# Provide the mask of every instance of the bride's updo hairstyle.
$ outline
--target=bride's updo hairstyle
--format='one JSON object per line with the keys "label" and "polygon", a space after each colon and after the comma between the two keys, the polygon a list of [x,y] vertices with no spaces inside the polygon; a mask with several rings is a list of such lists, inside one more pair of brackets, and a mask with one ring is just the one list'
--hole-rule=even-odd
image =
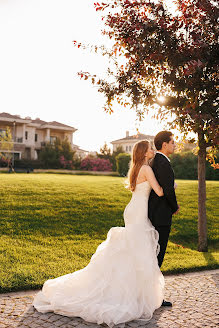
{"label": "bride's updo hairstyle", "polygon": [[136,187],[136,182],[139,171],[145,160],[145,155],[148,149],[149,145],[149,141],[145,140],[144,140],[136,143],[133,148],[131,163],[130,168],[128,174],[128,189],[132,191],[134,191]]}

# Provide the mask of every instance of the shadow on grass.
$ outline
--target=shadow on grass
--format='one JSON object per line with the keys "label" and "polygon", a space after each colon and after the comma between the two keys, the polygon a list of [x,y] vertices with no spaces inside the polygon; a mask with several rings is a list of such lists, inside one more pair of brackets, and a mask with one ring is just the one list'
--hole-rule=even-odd
{"label": "shadow on grass", "polygon": [[216,264],[214,265],[217,267],[219,267],[219,264],[217,263],[217,259],[215,258],[211,252],[202,252],[202,254],[206,261],[208,265]]}
{"label": "shadow on grass", "polygon": [[[186,225],[181,222],[176,220],[172,225],[171,230],[170,236],[169,240],[175,244],[178,244],[196,251],[198,250],[198,238],[197,223],[192,219],[186,219]],[[215,230],[210,230],[208,226],[208,247],[212,250],[216,251],[218,247],[218,240],[215,236],[216,232],[213,231]],[[210,227],[210,222],[209,225]]]}

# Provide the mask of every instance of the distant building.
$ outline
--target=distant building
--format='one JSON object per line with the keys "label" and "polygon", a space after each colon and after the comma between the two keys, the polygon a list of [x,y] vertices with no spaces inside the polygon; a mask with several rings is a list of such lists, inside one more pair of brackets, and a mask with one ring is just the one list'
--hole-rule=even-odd
{"label": "distant building", "polygon": [[[135,135],[130,136],[129,133],[129,131],[126,131],[126,137],[124,138],[113,141],[111,143],[113,146],[113,151],[116,151],[117,148],[122,147],[124,152],[131,154],[132,152],[133,147],[135,143],[141,140],[147,140],[151,142],[153,144],[155,136],[147,135],[139,133],[138,133]],[[195,148],[197,147],[197,143],[194,143],[192,144],[185,140],[186,141],[180,141],[176,142],[177,147],[176,150],[176,151],[180,152],[191,151]],[[156,150],[155,146],[154,149]]]}
{"label": "distant building", "polygon": [[76,152],[77,156],[81,158],[82,159],[86,157],[87,155],[88,157],[89,151],[81,149],[80,147],[74,144],[73,143],[72,147],[75,152]]}
{"label": "distant building", "polygon": [[[46,143],[52,143],[58,138],[61,140],[67,139],[71,145],[73,150],[75,150],[77,155],[81,157],[85,157],[88,152],[79,148],[79,146],[73,144],[73,133],[78,130],[71,126],[66,125],[55,121],[49,122],[44,121],[39,118],[32,120],[30,117],[22,118],[18,115],[12,115],[8,113],[0,113],[0,135],[4,134],[8,127],[11,131],[13,146],[13,150],[9,151],[14,153],[14,159],[38,159],[39,153]],[[0,149],[2,153],[5,149]]]}
{"label": "distant building", "polygon": [[131,154],[132,152],[133,147],[135,143],[141,140],[147,140],[153,143],[154,137],[154,136],[138,133],[135,135],[130,136],[129,133],[129,131],[126,131],[126,137],[124,138],[113,141],[111,143],[113,146],[113,151],[116,151],[117,148],[122,147],[124,152],[129,153]]}

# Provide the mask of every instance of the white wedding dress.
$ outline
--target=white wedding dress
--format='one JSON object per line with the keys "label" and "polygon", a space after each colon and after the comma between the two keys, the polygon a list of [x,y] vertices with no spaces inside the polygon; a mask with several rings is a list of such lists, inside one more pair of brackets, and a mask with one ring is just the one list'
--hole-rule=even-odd
{"label": "white wedding dress", "polygon": [[48,312],[52,312],[71,317],[80,317],[89,322],[100,324],[105,323],[111,327],[117,324],[139,319],[147,321],[151,319],[154,310],[160,307],[163,300],[164,282],[164,278],[158,266],[157,257],[159,250],[158,237],[158,233],[154,228],[148,218],[148,199],[151,188],[148,182],[146,181],[137,185],[130,202],[126,207],[124,213],[125,227],[114,227],[110,229],[107,235],[107,239],[99,245],[95,253],[86,267],[78,271],[53,279],[47,280],[44,284],[42,290],[35,296],[33,304],[38,311],[43,313]]}

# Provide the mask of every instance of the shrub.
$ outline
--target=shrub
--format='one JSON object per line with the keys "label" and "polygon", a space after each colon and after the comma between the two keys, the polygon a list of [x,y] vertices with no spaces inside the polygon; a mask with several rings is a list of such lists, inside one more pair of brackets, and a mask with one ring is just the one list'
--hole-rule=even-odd
{"label": "shrub", "polygon": [[95,158],[87,157],[81,161],[81,166],[80,166],[82,170],[99,171],[112,171],[112,165],[108,159]]}
{"label": "shrub", "polygon": [[117,155],[116,160],[117,170],[120,176],[126,176],[129,169],[129,164],[131,157],[129,154],[125,153],[119,153],[121,154]]}
{"label": "shrub", "polygon": [[3,157],[1,157],[0,160],[0,167],[8,167],[11,161],[11,160],[6,159]]}
{"label": "shrub", "polygon": [[42,161],[44,169],[45,168],[52,168],[56,169],[61,168],[70,169],[74,169],[75,167],[78,163],[78,159],[75,153],[75,151],[73,151],[69,142],[67,139],[61,141],[58,137],[57,140],[53,143],[55,144],[50,143],[46,143],[45,147],[42,149],[39,155],[39,159]]}
{"label": "shrub", "polygon": [[36,169],[43,168],[43,164],[42,161],[38,160],[31,160],[25,159],[21,159],[19,160],[15,160],[14,163],[14,167],[17,168],[29,168]]}
{"label": "shrub", "polygon": [[74,169],[73,161],[71,160],[69,160],[65,159],[64,155],[61,155],[59,159],[61,166],[66,169]]}
{"label": "shrub", "polygon": [[102,148],[100,148],[100,153],[97,153],[97,157],[103,159],[108,159],[112,165],[112,171],[117,171],[116,162],[116,157],[119,153],[123,153],[124,152],[122,147],[120,145],[115,151],[111,152],[110,148],[106,145],[106,142]]}
{"label": "shrub", "polygon": [[53,144],[47,143],[44,148],[40,151],[39,158],[42,162],[43,164],[43,168],[51,168],[56,169],[61,168],[61,164],[59,159],[60,155],[55,148]]}
{"label": "shrub", "polygon": [[175,174],[175,178],[184,179],[197,179],[197,156],[195,155],[191,152],[184,152],[182,153],[178,153],[171,155],[171,164],[173,168]]}
{"label": "shrub", "polygon": [[[178,179],[191,179],[196,180],[198,177],[198,160],[197,156],[190,151],[171,155],[171,164],[173,168],[175,174],[175,178]],[[206,180],[219,180],[219,170],[215,170],[207,160],[206,162]]]}

